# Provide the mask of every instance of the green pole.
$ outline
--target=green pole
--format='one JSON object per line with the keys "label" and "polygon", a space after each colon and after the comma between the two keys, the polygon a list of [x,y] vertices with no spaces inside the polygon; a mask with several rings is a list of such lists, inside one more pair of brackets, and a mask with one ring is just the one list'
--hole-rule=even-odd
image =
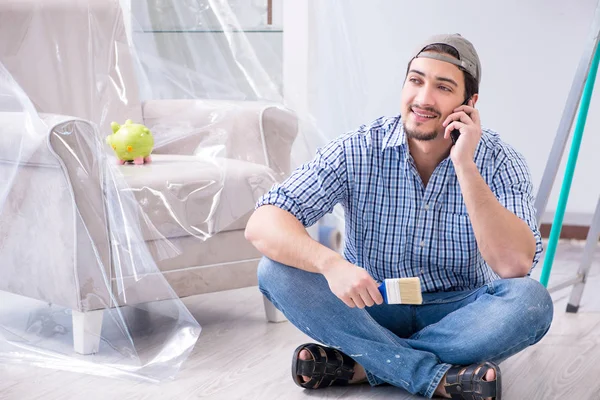
{"label": "green pole", "polygon": [[540,282],[547,287],[557,246],[561,231],[566,207],[579,151],[585,126],[599,63],[600,57],[599,46],[596,46],[594,56],[586,82],[584,89],[576,123],[573,140],[571,146],[564,179],[562,185],[557,209],[553,221],[548,244],[545,256]]}

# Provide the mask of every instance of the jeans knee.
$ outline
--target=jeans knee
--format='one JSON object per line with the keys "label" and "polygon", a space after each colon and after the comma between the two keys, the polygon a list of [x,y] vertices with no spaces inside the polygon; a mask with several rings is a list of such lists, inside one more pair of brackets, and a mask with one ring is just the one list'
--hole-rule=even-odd
{"label": "jeans knee", "polygon": [[522,301],[522,309],[525,318],[531,321],[538,331],[543,331],[544,335],[549,328],[553,319],[554,312],[553,301],[547,289],[539,281],[529,278],[520,278],[515,280],[514,293],[516,299]]}
{"label": "jeans knee", "polygon": [[260,261],[258,265],[257,272],[258,285],[261,290],[266,290],[271,284],[269,283],[273,280],[271,278],[274,272],[273,271],[275,262],[266,257],[263,256]]}
{"label": "jeans knee", "polygon": [[267,292],[269,293],[278,288],[282,287],[286,282],[286,272],[290,267],[287,266],[272,260],[264,256],[259,263],[257,271],[258,284],[259,288],[263,293]]}

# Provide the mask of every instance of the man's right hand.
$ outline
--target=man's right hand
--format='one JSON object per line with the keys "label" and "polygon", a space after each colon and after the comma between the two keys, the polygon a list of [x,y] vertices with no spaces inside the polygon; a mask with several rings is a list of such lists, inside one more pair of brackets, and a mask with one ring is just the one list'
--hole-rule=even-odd
{"label": "man's right hand", "polygon": [[247,225],[245,232],[245,236],[262,254],[275,261],[306,271],[324,275],[329,285],[330,290],[348,306],[362,308],[384,303],[375,281],[366,270],[348,262],[338,253],[322,245],[310,237],[302,223],[292,214],[272,205],[266,205],[260,207],[254,212]]}
{"label": "man's right hand", "polygon": [[347,305],[352,308],[357,307],[362,309],[366,306],[370,307],[375,304],[379,305],[383,303],[383,299],[376,282],[369,274],[366,270],[348,262],[344,258],[333,261],[332,265],[328,265],[323,274],[327,281],[332,292]]}

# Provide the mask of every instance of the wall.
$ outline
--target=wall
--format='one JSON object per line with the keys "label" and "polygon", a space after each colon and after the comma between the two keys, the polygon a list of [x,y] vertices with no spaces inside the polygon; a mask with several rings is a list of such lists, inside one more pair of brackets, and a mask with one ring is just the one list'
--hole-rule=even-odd
{"label": "wall", "polygon": [[[485,126],[498,131],[504,139],[523,153],[529,162],[537,192],[576,68],[586,43],[597,0],[579,0],[572,2],[557,0],[508,0],[500,2],[484,2],[473,0],[401,2],[394,0],[359,0],[329,1],[312,0],[305,3],[308,10],[307,25],[286,27],[285,35],[299,36],[308,42],[308,82],[305,95],[307,106],[324,136],[331,138],[382,115],[392,115],[397,113],[406,65],[416,44],[433,33],[458,32],[473,42],[479,53],[482,63],[482,81],[478,106]],[[600,179],[596,177],[600,167],[597,153],[600,148],[600,107],[597,88],[592,104],[567,209],[566,223],[587,223],[600,193]],[[546,213],[551,215],[556,206],[567,156],[566,153]],[[284,84],[296,80],[299,76],[284,76]]]}
{"label": "wall", "polygon": [[[472,41],[478,49],[483,66],[481,96],[478,104],[484,125],[499,132],[503,138],[524,154],[529,163],[537,191],[579,59],[584,48],[597,0],[578,0],[574,2],[559,0],[543,0],[484,2],[473,0],[402,2],[395,0],[284,0],[283,11],[279,0],[275,2],[275,24],[285,26],[285,32],[253,32],[246,35],[267,75],[267,81],[276,83],[278,93],[284,92],[286,102],[303,115],[311,115],[305,122],[314,122],[319,129],[296,145],[299,160],[318,144],[380,116],[397,114],[406,64],[416,43],[431,34],[442,32],[459,32]],[[151,77],[154,89],[160,97],[200,96],[208,92],[211,97],[253,98],[254,93],[231,53],[215,51],[226,46],[226,38],[221,32],[201,32],[182,34],[169,32],[151,33],[137,32],[135,41],[147,53],[160,52],[170,58],[175,65],[186,66],[175,79],[189,86],[184,89],[158,76]],[[600,114],[597,93],[593,99],[564,223],[587,223],[600,193],[600,185],[592,177],[599,168],[596,152],[600,145]],[[556,206],[566,155],[546,211],[551,215]],[[140,0],[133,0],[135,21],[143,24],[148,17],[139,12]],[[190,69],[203,78],[199,87],[186,75]],[[182,46],[174,46],[178,39]]]}

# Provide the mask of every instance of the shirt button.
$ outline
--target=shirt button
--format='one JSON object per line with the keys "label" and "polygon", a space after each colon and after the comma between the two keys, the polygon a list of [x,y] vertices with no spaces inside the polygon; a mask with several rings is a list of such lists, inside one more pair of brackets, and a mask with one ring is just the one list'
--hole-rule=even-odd
{"label": "shirt button", "polygon": [[425,204],[424,208],[426,211],[429,210],[430,206],[429,208],[429,204]]}
{"label": "shirt button", "polygon": [[420,246],[423,247],[425,246],[425,242],[423,239],[420,243]]}

